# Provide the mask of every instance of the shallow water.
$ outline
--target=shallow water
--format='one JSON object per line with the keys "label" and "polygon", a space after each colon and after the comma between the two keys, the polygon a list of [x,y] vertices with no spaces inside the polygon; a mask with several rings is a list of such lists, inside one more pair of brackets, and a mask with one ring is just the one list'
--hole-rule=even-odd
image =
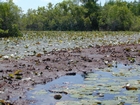
{"label": "shallow water", "polygon": [[[38,101],[37,103],[30,104],[33,105],[53,105],[60,100],[55,100],[53,97],[55,95],[51,93],[47,90],[49,90],[57,88],[63,88],[71,86],[74,84],[78,84],[81,83],[81,85],[84,81],[84,78],[79,74],[74,75],[76,76],[63,76],[53,81],[48,83],[45,85],[37,85],[33,90],[28,92],[27,95],[28,99],[33,99],[34,101],[34,99]],[[62,98],[61,100],[78,100],[73,98],[72,98],[68,95],[62,94]]]}
{"label": "shallow water", "polygon": [[[140,73],[140,66],[136,65],[128,65],[126,66],[122,64],[118,64],[117,67],[108,68],[97,70],[99,69],[94,70],[86,75],[76,74],[78,75],[72,76],[64,76],[60,77],[60,78],[48,83],[45,85],[38,85],[32,90],[27,93],[27,99],[36,100],[38,101],[35,103],[30,104],[32,105],[69,105],[73,104],[78,105],[91,105],[94,103],[99,103],[100,101],[100,105],[122,105],[122,104],[119,103],[124,103],[123,105],[139,105],[140,103],[140,77],[139,79]],[[128,83],[137,88],[137,90],[129,90],[129,91],[124,88],[121,88],[127,83]],[[56,95],[57,94],[61,94],[62,98],[59,100],[54,99],[54,95]],[[66,92],[69,94],[60,93],[58,92],[63,92],[62,91]],[[49,90],[53,91],[55,93],[50,92]]]}
{"label": "shallow water", "polygon": [[[67,49],[70,48],[80,47],[87,48],[88,46],[105,45],[113,45],[126,44],[139,43],[140,35],[140,33],[134,33],[131,35],[127,35],[128,33],[121,32],[116,33],[96,32],[37,32],[39,33],[33,32],[28,32],[28,34],[26,34],[22,37],[18,38],[0,38],[0,54],[2,55],[6,55],[10,56],[11,54],[14,55],[15,58],[21,58],[28,55],[34,55],[34,52],[39,53],[49,52],[55,49],[55,50],[59,50],[63,48]],[[117,33],[119,35],[116,35]],[[115,35],[113,35],[114,33]]]}

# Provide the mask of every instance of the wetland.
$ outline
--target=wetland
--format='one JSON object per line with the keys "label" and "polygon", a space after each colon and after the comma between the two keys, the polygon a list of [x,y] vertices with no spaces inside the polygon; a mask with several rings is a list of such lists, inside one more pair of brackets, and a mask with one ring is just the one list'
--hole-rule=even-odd
{"label": "wetland", "polygon": [[140,90],[140,81],[139,77],[140,67],[140,32],[100,32],[96,31],[86,32],[76,32],[48,31],[46,32],[23,32],[25,36],[19,37],[0,38],[0,42],[0,104],[23,105],[69,105],[73,104],[76,105],[109,105],[110,103],[114,103],[111,105],[140,105],[140,98],[139,94]]}

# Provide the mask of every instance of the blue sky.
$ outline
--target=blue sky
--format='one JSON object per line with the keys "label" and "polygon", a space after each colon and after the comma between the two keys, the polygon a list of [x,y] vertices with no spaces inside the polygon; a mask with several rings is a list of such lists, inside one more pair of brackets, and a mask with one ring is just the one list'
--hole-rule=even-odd
{"label": "blue sky", "polygon": [[[62,0],[13,0],[15,4],[22,8],[22,9],[24,12],[25,14],[29,8],[36,9],[38,8],[39,5],[40,7],[43,6],[47,6],[47,5],[50,1],[53,5],[54,4],[64,1]],[[107,1],[109,0],[98,0],[99,4],[101,2],[102,5]],[[132,0],[125,0],[128,1],[134,1]],[[1,1],[5,1],[7,0],[3,0]]]}

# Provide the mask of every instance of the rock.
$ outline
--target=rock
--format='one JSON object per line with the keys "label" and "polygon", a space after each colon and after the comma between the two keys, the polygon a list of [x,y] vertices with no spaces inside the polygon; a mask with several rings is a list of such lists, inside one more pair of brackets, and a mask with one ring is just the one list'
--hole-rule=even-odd
{"label": "rock", "polygon": [[66,75],[76,75],[76,73],[74,72],[70,72],[72,73],[66,73]]}
{"label": "rock", "polygon": [[54,99],[59,100],[62,98],[62,95],[58,94],[56,95],[54,95]]}

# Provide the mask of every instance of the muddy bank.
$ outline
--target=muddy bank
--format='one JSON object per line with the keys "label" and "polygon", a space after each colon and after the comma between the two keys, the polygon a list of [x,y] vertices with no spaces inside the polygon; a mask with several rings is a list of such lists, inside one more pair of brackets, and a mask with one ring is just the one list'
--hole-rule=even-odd
{"label": "muddy bank", "polygon": [[0,100],[4,100],[4,102],[9,102],[14,105],[28,105],[32,100],[26,100],[26,96],[25,95],[26,91],[30,90],[37,84],[46,84],[46,83],[55,79],[63,75],[71,75],[77,73],[86,73],[92,71],[96,68],[100,68],[116,66],[117,63],[122,63],[127,65],[132,63],[139,64],[140,64],[140,45],[136,45],[131,44],[131,45],[110,46],[98,46],[94,47],[90,46],[90,47],[86,49],[82,49],[78,48],[69,50],[63,49],[60,51],[53,51],[49,53],[44,54],[44,55],[40,54],[36,54],[36,56],[27,56],[23,59],[17,60],[13,59],[9,59],[1,60],[0,63]]}

